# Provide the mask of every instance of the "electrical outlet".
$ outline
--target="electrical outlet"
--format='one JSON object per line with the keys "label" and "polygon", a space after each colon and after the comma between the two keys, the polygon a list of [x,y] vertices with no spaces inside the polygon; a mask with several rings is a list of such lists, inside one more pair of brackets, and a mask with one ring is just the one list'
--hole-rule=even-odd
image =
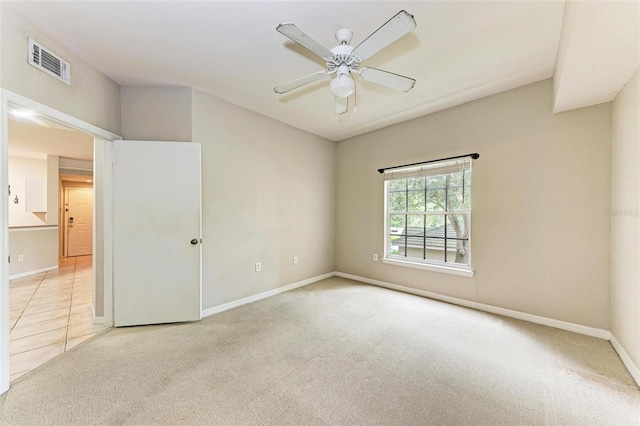
{"label": "electrical outlet", "polygon": [[293,258],[293,264],[298,264],[298,258],[299,257],[295,256]]}
{"label": "electrical outlet", "polygon": [[373,261],[376,261],[377,263],[378,259],[378,255],[379,254],[375,253],[373,255]]}
{"label": "electrical outlet", "polygon": [[24,257],[23,255],[19,255],[18,257],[18,261],[20,262],[24,261]]}
{"label": "electrical outlet", "polygon": [[255,270],[256,272],[260,272],[261,270],[261,262],[256,262],[255,265]]}

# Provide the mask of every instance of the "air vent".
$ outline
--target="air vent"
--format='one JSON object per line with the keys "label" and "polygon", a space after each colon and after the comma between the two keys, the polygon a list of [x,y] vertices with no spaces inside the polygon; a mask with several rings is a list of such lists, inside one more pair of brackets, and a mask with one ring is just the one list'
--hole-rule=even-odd
{"label": "air vent", "polygon": [[70,64],[40,44],[29,38],[29,63],[39,69],[57,78],[65,83],[70,85]]}

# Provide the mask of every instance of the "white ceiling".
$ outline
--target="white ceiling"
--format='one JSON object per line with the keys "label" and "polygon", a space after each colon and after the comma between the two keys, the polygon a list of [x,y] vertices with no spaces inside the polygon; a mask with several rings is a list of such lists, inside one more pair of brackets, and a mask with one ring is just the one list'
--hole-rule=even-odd
{"label": "white ceiling", "polygon": [[93,160],[93,136],[67,127],[41,116],[24,118],[16,118],[9,115],[8,142],[8,156],[13,157],[40,159],[46,159],[47,154],[83,160]]}
{"label": "white ceiling", "polygon": [[[24,2],[4,3],[120,85],[169,85],[190,86],[290,125],[333,140],[340,140],[476,99],[554,76],[562,29],[564,1],[466,1],[405,2],[401,1],[195,1],[122,1]],[[329,49],[336,44],[335,31],[346,26],[354,32],[352,44],[356,45],[402,8],[415,16],[417,29],[369,59],[363,64],[415,78],[417,82],[414,89],[405,94],[367,82],[357,81],[358,111],[338,116],[333,115],[333,99],[325,79],[284,95],[275,95],[273,87],[323,69],[323,61],[277,32],[275,28],[280,22],[292,22]],[[564,61],[565,72],[580,75],[580,61]],[[581,45],[577,36],[571,44]]]}

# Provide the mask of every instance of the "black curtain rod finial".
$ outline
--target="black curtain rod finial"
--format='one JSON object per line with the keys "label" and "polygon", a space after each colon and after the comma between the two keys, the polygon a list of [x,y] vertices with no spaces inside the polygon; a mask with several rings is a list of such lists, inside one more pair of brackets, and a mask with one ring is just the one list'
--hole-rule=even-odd
{"label": "black curtain rod finial", "polygon": [[463,155],[427,161],[396,166],[378,169],[378,172],[382,174],[387,170],[390,170],[400,168],[425,164],[442,161],[457,159],[461,158],[470,157],[475,160],[480,157],[479,153],[473,153],[469,154]]}

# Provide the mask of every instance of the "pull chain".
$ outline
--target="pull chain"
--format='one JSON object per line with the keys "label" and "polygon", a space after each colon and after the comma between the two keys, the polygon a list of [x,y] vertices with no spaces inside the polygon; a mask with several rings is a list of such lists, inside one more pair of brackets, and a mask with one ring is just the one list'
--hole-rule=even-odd
{"label": "pull chain", "polygon": [[354,107],[353,112],[356,113],[357,111],[357,84],[355,84],[354,87]]}

